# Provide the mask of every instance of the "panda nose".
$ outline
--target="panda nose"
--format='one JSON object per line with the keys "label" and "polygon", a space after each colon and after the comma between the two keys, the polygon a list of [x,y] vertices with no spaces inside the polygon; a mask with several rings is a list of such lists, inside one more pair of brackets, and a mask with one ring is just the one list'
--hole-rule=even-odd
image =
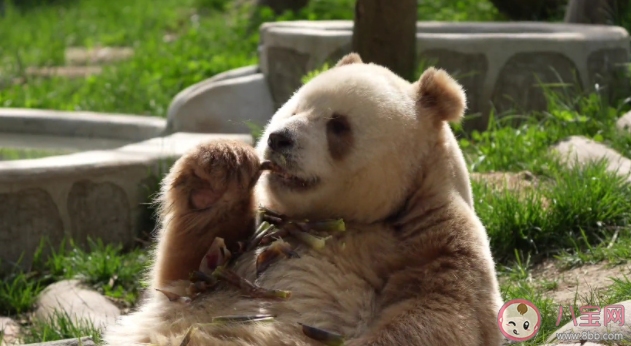
{"label": "panda nose", "polygon": [[284,129],[284,130],[275,131],[269,135],[268,140],[268,145],[272,150],[277,152],[290,150],[294,146],[294,142],[290,135],[288,130]]}

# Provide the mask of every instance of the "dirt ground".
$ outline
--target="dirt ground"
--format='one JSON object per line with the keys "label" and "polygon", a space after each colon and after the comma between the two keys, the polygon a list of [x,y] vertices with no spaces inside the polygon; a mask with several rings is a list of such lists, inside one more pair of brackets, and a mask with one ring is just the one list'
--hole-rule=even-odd
{"label": "dirt ground", "polygon": [[561,270],[558,266],[555,261],[550,261],[536,267],[531,271],[532,281],[535,285],[541,285],[542,282],[557,282],[557,288],[547,291],[543,294],[561,305],[583,305],[591,298],[596,296],[609,286],[613,284],[612,278],[623,279],[625,275],[631,278],[631,263],[613,266],[606,262],[591,265],[587,265],[567,270]]}

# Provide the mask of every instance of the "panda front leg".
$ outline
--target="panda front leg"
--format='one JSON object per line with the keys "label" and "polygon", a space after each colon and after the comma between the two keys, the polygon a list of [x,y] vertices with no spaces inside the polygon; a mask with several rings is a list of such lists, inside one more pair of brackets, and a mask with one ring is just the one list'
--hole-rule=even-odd
{"label": "panda front leg", "polygon": [[157,201],[160,226],[151,277],[153,288],[163,288],[173,281],[187,279],[190,272],[198,269],[201,260],[216,237],[222,237],[230,249],[238,241],[246,238],[254,231],[255,211],[253,188],[260,173],[260,162],[253,148],[243,143],[230,140],[217,140],[200,145],[176,161],[163,181],[160,194]]}

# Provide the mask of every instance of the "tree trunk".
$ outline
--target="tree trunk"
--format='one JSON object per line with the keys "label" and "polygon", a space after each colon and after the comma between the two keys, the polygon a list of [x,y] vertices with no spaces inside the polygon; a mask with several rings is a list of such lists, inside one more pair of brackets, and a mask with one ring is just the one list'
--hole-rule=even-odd
{"label": "tree trunk", "polygon": [[406,79],[410,80],[414,78],[416,54],[416,36],[417,0],[357,0],[355,10],[354,27],[353,31],[352,46],[353,51],[359,54],[364,62],[370,62],[384,66],[390,69],[395,73]]}

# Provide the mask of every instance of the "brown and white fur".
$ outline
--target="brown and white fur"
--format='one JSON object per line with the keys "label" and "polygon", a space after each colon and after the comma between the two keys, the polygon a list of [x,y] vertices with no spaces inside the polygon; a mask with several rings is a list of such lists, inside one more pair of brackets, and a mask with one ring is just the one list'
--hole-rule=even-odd
{"label": "brown and white fur", "polygon": [[[323,73],[302,87],[271,119],[256,150],[237,142],[218,141],[202,145],[176,162],[165,181],[160,199],[162,227],[159,234],[154,268],[151,274],[152,289],[139,308],[108,329],[104,337],[107,344],[119,346],[143,344],[178,345],[191,324],[210,322],[212,316],[274,314],[276,322],[244,325],[199,326],[188,345],[321,345],[302,335],[298,322],[345,335],[349,346],[394,345],[501,345],[501,334],[496,322],[501,300],[486,232],[474,211],[469,178],[461,152],[447,121],[460,121],[465,109],[465,95],[460,86],[444,71],[430,68],[412,85],[385,68],[363,63],[357,54],[349,54],[332,69]],[[161,288],[184,294],[189,271],[195,270],[214,237],[221,236],[233,242],[252,233],[254,212],[257,203],[289,216],[309,219],[344,218],[348,230],[328,240],[324,250],[311,249],[289,239],[301,257],[275,263],[257,279],[254,261],[260,249],[243,254],[232,269],[262,287],[292,291],[292,297],[287,300],[246,299],[233,289],[216,290],[187,306],[172,302],[152,288]],[[265,172],[253,189],[260,160],[286,161],[286,175]]]}

